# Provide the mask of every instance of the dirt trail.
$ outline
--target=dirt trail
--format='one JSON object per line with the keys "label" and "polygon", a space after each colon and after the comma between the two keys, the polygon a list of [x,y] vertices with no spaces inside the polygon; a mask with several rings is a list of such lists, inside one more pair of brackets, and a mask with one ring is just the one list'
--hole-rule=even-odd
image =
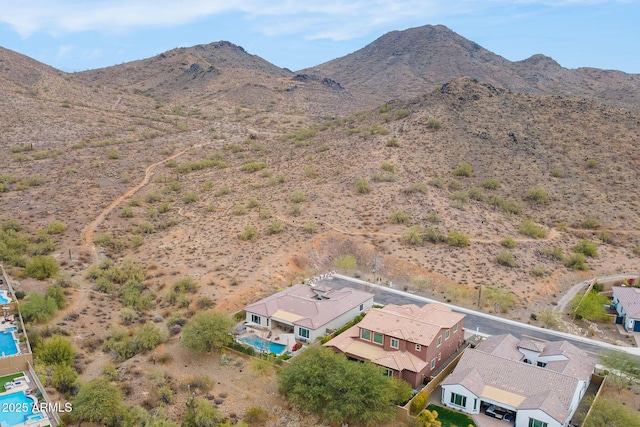
{"label": "dirt trail", "polygon": [[[94,238],[95,230],[108,214],[120,204],[124,200],[134,194],[149,183],[151,177],[156,167],[166,162],[182,155],[192,148],[187,148],[147,167],[145,173],[143,180],[113,201],[91,222],[85,228],[82,235],[85,245],[89,247],[93,258],[93,262],[97,263],[99,260],[98,252],[94,243]],[[56,320],[63,319],[70,313],[75,312],[78,308],[83,306],[89,293],[94,293],[98,295],[110,296],[92,290],[86,281],[81,281],[75,297],[68,306],[58,312],[56,316]]]}

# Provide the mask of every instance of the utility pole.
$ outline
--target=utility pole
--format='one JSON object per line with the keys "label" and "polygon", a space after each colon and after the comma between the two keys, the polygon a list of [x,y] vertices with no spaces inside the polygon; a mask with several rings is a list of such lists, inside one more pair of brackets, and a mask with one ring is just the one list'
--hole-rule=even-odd
{"label": "utility pole", "polygon": [[377,254],[374,254],[373,266],[374,280],[373,279],[374,284],[377,284],[376,280],[377,266]]}

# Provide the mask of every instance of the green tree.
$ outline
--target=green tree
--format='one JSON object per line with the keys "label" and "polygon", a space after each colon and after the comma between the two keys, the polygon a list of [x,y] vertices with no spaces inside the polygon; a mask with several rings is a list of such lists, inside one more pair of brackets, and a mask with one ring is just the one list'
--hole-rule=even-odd
{"label": "green tree", "polygon": [[54,285],[47,288],[46,297],[54,300],[58,309],[63,309],[66,305],[66,296],[61,286],[57,285]]}
{"label": "green tree", "polygon": [[410,407],[410,413],[414,416],[418,414],[425,408],[428,401],[429,395],[424,389],[415,396],[411,402]]}
{"label": "green tree", "polygon": [[279,372],[279,390],[293,404],[303,410],[319,414],[329,423],[344,422],[367,425],[373,425],[394,419],[399,396],[393,391],[398,389],[390,384],[398,380],[385,376],[379,367],[369,362],[361,363],[353,362],[325,347],[313,347],[309,348]]}
{"label": "green tree", "polygon": [[608,317],[605,307],[609,302],[609,298],[596,291],[592,290],[585,295],[579,294],[575,296],[570,305],[570,311],[577,317],[587,320],[593,321],[606,320]]}
{"label": "green tree", "polygon": [[597,400],[593,406],[591,414],[585,421],[583,427],[640,427],[640,418],[635,410],[626,406],[622,402],[607,398],[602,398]]}
{"label": "green tree", "polygon": [[137,351],[149,351],[153,349],[162,342],[163,342],[167,339],[168,335],[167,331],[162,329],[151,322],[147,322],[141,327],[137,329],[133,336],[133,344]]}
{"label": "green tree", "polygon": [[627,353],[613,351],[600,355],[600,363],[606,367],[608,372],[607,377],[609,381],[616,389],[619,393],[626,387],[631,384],[636,380],[640,379],[640,361],[635,357]]}
{"label": "green tree", "polygon": [[73,388],[77,379],[78,375],[77,371],[71,366],[65,365],[57,365],[53,367],[52,384],[56,389],[62,393],[66,393],[70,392]]}
{"label": "green tree", "polygon": [[182,345],[196,352],[204,352],[219,348],[231,343],[232,339],[230,335],[233,325],[233,320],[227,315],[221,312],[210,311],[206,312],[200,312],[193,316],[187,323],[182,330]]}
{"label": "green tree", "polygon": [[438,427],[442,425],[441,421],[437,420],[438,412],[435,410],[430,411],[424,408],[416,418],[416,422],[414,425],[417,427]]}
{"label": "green tree", "polygon": [[182,426],[185,427],[216,427],[216,425],[222,418],[222,414],[208,402],[204,400],[196,398],[190,398],[187,404],[187,413],[184,418]]}
{"label": "green tree", "polygon": [[59,335],[55,335],[47,339],[40,345],[35,355],[46,364],[49,365],[61,365],[72,366],[75,356],[75,351],[71,342],[67,339]]}
{"label": "green tree", "polygon": [[41,280],[55,276],[58,272],[59,268],[57,261],[51,256],[47,256],[37,255],[27,262],[26,267],[26,274],[31,277]]}
{"label": "green tree", "polygon": [[57,310],[57,304],[55,300],[51,298],[49,298],[37,293],[29,293],[25,298],[25,302],[20,304],[21,313],[25,321],[32,321],[38,323],[45,322],[51,319],[55,314]]}
{"label": "green tree", "polygon": [[80,422],[84,421],[102,424],[111,427],[119,427],[124,416],[124,409],[122,405],[122,394],[119,388],[111,384],[105,378],[97,378],[81,386],[79,391],[73,402],[73,408],[72,417],[75,421]]}

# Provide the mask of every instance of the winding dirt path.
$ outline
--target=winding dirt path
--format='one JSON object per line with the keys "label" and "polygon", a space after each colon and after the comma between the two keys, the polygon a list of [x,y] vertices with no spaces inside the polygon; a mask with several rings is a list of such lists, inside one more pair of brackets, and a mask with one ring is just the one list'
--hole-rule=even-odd
{"label": "winding dirt path", "polygon": [[[99,256],[94,241],[95,231],[99,225],[113,209],[114,209],[123,201],[134,194],[148,184],[156,167],[166,162],[182,155],[194,147],[183,150],[147,167],[145,171],[145,176],[139,183],[121,195],[113,201],[92,221],[83,229],[82,238],[86,244],[90,249],[94,263],[99,262]],[[64,309],[59,311],[56,315],[56,321],[63,319],[70,313],[73,313],[85,304],[87,297],[90,293],[111,297],[107,294],[103,294],[92,289],[87,281],[81,281],[74,298]]]}

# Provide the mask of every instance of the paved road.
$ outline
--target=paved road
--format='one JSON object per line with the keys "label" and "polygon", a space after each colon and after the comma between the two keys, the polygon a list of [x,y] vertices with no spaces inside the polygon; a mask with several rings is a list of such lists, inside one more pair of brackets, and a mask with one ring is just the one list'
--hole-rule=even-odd
{"label": "paved road", "polygon": [[456,311],[466,313],[465,328],[470,331],[476,331],[481,334],[494,335],[509,333],[519,338],[531,338],[539,340],[548,341],[563,339],[568,341],[591,354],[595,357],[609,350],[625,352],[633,355],[640,356],[640,348],[634,347],[622,347],[579,336],[546,329],[499,317],[430,299],[396,289],[377,285],[337,274],[330,278],[317,282],[336,289],[346,287],[359,289],[376,294],[374,300],[380,304],[408,304],[412,303],[420,306],[436,302],[446,305]]}

